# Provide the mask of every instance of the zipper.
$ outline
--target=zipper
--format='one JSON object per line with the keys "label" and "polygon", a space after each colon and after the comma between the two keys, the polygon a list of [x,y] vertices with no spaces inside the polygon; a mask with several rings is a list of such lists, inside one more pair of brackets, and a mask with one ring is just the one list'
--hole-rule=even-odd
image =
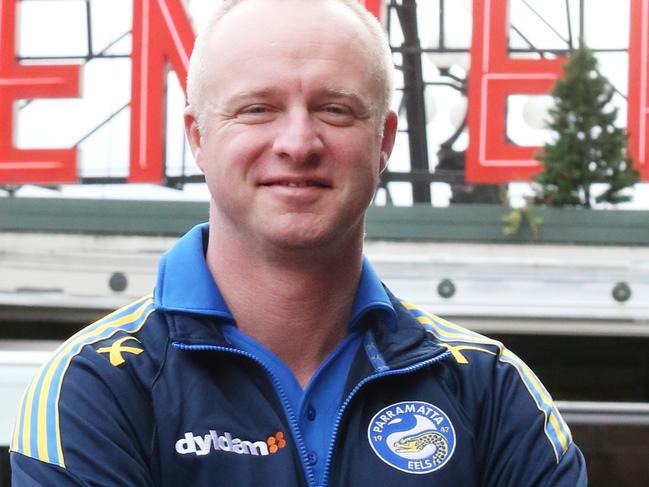
{"label": "zipper", "polygon": [[280,382],[270,368],[255,356],[247,352],[238,349],[216,345],[198,344],[190,344],[173,341],[172,346],[180,350],[195,351],[211,351],[224,352],[242,356],[252,360],[262,367],[271,379],[283,406],[296,444],[299,456],[306,474],[306,478],[308,486],[316,486],[315,476],[309,465],[307,458],[307,451],[299,429],[297,420],[286,394]]}
{"label": "zipper", "polygon": [[330,444],[326,460],[323,478],[322,487],[328,486],[329,475],[337,434],[341,423],[343,415],[347,407],[353,398],[364,385],[375,380],[388,376],[395,375],[402,375],[410,373],[445,359],[451,355],[451,351],[447,351],[435,357],[401,369],[390,370],[379,372],[369,376],[362,380],[354,387],[345,400],[339,410],[334,423],[334,427]]}

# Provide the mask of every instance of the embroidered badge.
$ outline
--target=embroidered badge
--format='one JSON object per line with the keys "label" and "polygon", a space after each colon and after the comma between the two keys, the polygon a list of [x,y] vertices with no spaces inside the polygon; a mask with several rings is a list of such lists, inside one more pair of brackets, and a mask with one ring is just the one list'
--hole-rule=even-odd
{"label": "embroidered badge", "polygon": [[368,437],[370,445],[378,457],[387,464],[401,471],[414,474],[426,474],[442,468],[451,458],[455,448],[456,440],[454,428],[447,415],[439,408],[429,403],[417,401],[405,401],[388,406],[379,411],[371,420],[368,429]]}

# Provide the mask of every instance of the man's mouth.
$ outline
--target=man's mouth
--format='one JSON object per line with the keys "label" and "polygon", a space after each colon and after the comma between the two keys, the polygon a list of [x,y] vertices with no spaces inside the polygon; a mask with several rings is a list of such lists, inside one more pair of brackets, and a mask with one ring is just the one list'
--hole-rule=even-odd
{"label": "man's mouth", "polygon": [[290,188],[327,188],[332,187],[323,181],[319,180],[310,179],[302,180],[294,180],[276,179],[262,182],[261,186],[276,186]]}
{"label": "man's mouth", "polygon": [[317,187],[325,187],[325,185],[319,182],[315,181],[302,181],[298,182],[288,181],[281,181],[274,183],[270,183],[285,186],[292,188]]}

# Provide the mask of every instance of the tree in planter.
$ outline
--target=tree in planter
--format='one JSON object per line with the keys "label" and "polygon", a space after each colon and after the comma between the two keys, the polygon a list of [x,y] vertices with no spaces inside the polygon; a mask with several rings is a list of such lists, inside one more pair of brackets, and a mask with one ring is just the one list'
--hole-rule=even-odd
{"label": "tree in planter", "polygon": [[581,44],[564,65],[564,77],[557,81],[552,92],[555,105],[550,111],[549,128],[558,134],[556,140],[545,145],[536,158],[544,164],[544,170],[533,179],[540,185],[535,202],[555,207],[570,206],[581,206],[590,207],[593,196],[590,187],[595,183],[608,183],[608,188],[603,193],[594,197],[595,202],[619,203],[630,200],[629,196],[620,194],[622,190],[635,184],[639,178],[638,172],[632,167],[632,162],[626,151],[626,130],[615,126],[618,110],[610,103],[615,91],[610,83],[598,70],[598,63],[591,50]]}

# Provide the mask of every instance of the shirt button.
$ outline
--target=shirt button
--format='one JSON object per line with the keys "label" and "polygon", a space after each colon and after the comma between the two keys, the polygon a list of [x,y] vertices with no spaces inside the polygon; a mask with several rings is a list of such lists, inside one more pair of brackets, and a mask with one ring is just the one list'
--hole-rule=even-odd
{"label": "shirt button", "polygon": [[316,417],[316,410],[310,403],[307,408],[306,415],[307,419],[310,421],[314,421]]}
{"label": "shirt button", "polygon": [[306,457],[307,457],[307,461],[310,466],[312,466],[316,464],[318,460],[318,458],[317,454],[313,451],[308,451]]}

